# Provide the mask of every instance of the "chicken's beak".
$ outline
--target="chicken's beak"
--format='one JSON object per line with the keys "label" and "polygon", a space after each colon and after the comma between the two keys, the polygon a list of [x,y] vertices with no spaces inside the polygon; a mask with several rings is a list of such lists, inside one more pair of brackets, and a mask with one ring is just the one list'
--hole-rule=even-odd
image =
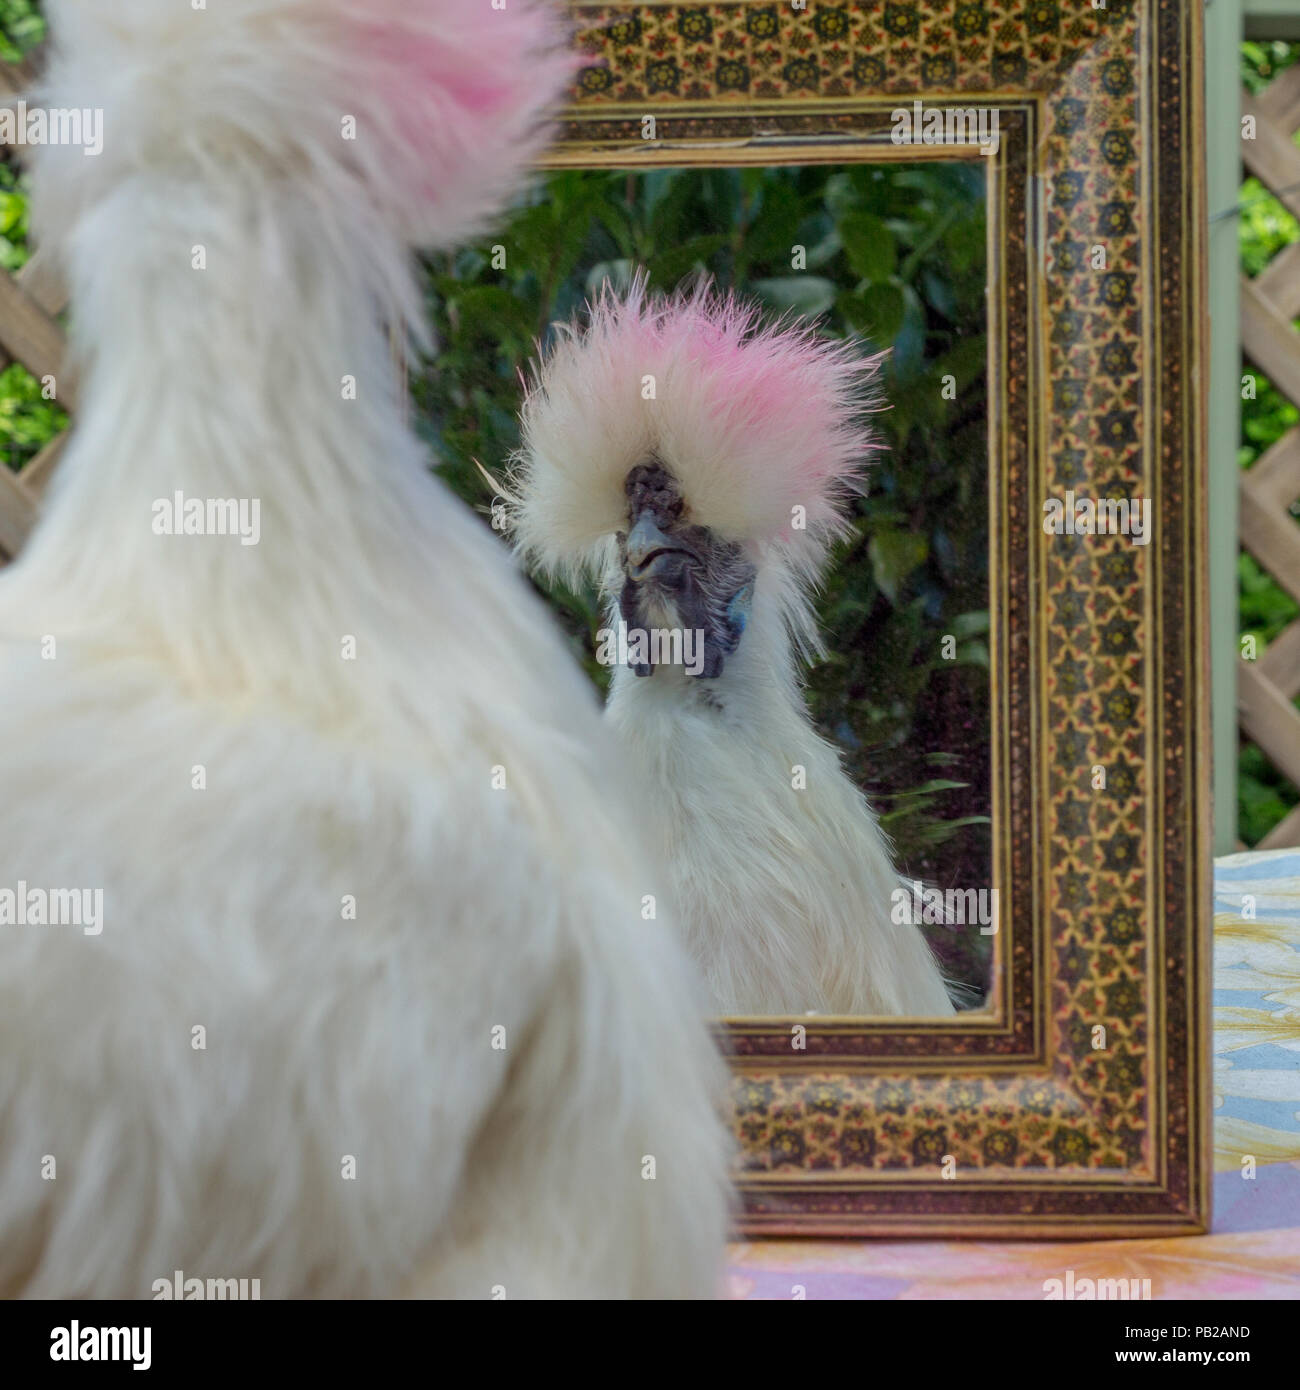
{"label": "chicken's beak", "polygon": [[663,531],[656,521],[652,512],[647,510],[640,513],[626,539],[626,564],[629,577],[639,581],[650,577],[661,569],[670,556],[691,556],[691,552]]}

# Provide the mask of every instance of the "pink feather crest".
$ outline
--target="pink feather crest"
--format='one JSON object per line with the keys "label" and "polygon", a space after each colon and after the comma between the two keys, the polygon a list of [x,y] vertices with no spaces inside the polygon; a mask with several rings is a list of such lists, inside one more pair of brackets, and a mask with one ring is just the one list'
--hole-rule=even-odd
{"label": "pink feather crest", "polygon": [[182,0],[51,0],[55,58],[43,95],[53,104],[101,107],[111,112],[101,160],[48,157],[46,181],[74,207],[84,206],[141,168],[238,167],[277,183],[288,175],[314,185],[321,208],[362,206],[405,243],[445,247],[475,233],[504,206],[548,137],[547,110],[560,100],[579,59],[568,50],[561,0],[512,0],[502,9],[485,0],[225,0],[197,12]]}
{"label": "pink feather crest", "polygon": [[[579,57],[564,48],[565,34],[556,0],[510,0],[505,9],[494,9],[489,0],[397,0],[374,5],[359,11],[343,6],[341,45],[356,75],[358,101],[385,136],[384,181],[399,201],[437,212],[436,242],[449,245],[475,232],[506,202],[521,174],[536,157],[549,135],[545,117],[578,67]],[[419,215],[411,239],[428,242],[428,235],[419,235]]]}
{"label": "pink feather crest", "polygon": [[622,298],[606,287],[590,309],[585,331],[568,326],[538,368],[523,410],[524,446],[515,470],[516,531],[522,548],[551,570],[572,572],[599,560],[602,539],[624,525],[623,480],[634,465],[656,456],[679,482],[692,520],[731,540],[749,543],[769,557],[785,555],[804,575],[818,568],[828,542],[844,525],[848,501],[863,485],[867,466],[879,446],[868,424],[882,357],[861,357],[854,343],[821,337],[811,323],[793,317],[765,324],[758,307],[706,285],[668,299],[652,299],[640,275]]}

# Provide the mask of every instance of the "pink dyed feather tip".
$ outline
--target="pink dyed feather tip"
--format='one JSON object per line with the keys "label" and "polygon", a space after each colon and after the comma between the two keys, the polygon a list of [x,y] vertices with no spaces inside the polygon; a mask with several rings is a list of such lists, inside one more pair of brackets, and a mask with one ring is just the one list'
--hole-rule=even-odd
{"label": "pink dyed feather tip", "polygon": [[514,531],[519,550],[543,570],[574,579],[601,566],[608,537],[626,525],[625,477],[638,464],[657,458],[677,479],[692,521],[729,540],[748,544],[759,559],[786,557],[805,575],[819,567],[830,539],[842,528],[847,501],[863,486],[865,470],[879,445],[865,418],[873,408],[881,356],[862,357],[853,343],[821,337],[807,321],[788,319],[766,326],[757,307],[706,286],[668,299],[651,298],[641,275],[624,298],[606,288],[593,306],[587,328],[564,327],[555,345],[538,364],[522,411],[523,445],[511,475]]}
{"label": "pink dyed feather tip", "polygon": [[53,150],[43,156],[47,227],[58,230],[140,168],[204,171],[215,166],[276,184],[288,177],[314,187],[326,215],[334,204],[364,206],[403,242],[424,246],[451,246],[476,233],[501,210],[548,138],[548,115],[559,103],[579,60],[568,48],[561,0],[511,0],[501,9],[488,0],[222,0],[198,11],[184,0],[49,0],[56,54],[42,96],[49,103],[113,110],[101,158],[88,160]]}

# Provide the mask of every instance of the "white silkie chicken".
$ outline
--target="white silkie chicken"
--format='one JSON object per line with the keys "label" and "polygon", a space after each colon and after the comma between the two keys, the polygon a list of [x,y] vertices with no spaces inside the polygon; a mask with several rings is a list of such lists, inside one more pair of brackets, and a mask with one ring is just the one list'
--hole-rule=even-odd
{"label": "white silkie chicken", "polygon": [[616,797],[598,708],[549,621],[488,532],[435,481],[398,405],[386,324],[424,332],[408,246],[466,239],[501,205],[543,137],[537,120],[570,71],[546,7],[523,0],[224,0],[201,11],[174,0],[53,0],[54,53],[43,101],[104,111],[104,153],[43,149],[36,176],[40,228],[71,274],[80,415],[43,519],[21,559],[0,577],[0,1051],[0,1293],[36,1296],[161,1296],[173,1279],[259,1279],[261,1295],[701,1296],[715,1292],[726,1227],[728,1147],[715,1103],[721,1077],[693,974],[667,922],[642,921],[642,899],[657,888],[632,819]]}
{"label": "white silkie chicken", "polygon": [[[720,1013],[942,1016],[953,1012],[945,984],[919,928],[893,921],[900,880],[876,817],[810,719],[800,688],[800,658],[818,646],[810,596],[874,443],[863,418],[877,362],[797,324],[763,328],[754,309],[706,290],[654,302],[639,278],[623,300],[605,291],[584,330],[568,329],[540,364],[522,415],[524,444],[508,485],[517,546],[533,565],[575,584],[594,574],[609,604],[607,634],[624,633],[608,702],[608,718],[634,763],[633,789],[650,812],[692,954],[702,963]],[[656,633],[681,634],[679,648],[648,649]]]}

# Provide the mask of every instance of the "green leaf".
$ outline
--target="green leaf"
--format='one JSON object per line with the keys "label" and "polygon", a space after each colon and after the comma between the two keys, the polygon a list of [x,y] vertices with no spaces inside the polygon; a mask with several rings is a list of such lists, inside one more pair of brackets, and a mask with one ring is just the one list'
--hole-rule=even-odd
{"label": "green leaf", "polygon": [[846,254],[853,272],[871,285],[887,281],[894,272],[897,260],[897,251],[893,235],[882,219],[869,213],[849,211],[840,219],[839,230]]}
{"label": "green leaf", "polygon": [[835,303],[835,286],[829,279],[805,274],[754,280],[751,288],[775,308],[781,311],[791,310],[806,317],[817,317],[827,312]]}
{"label": "green leaf", "polygon": [[800,242],[799,229],[805,218],[807,202],[792,184],[783,179],[768,184],[751,205],[749,219],[742,232],[742,263],[785,270],[790,268],[794,245]]}
{"label": "green leaf", "polygon": [[870,286],[861,291],[841,296],[838,305],[855,330],[868,336],[875,345],[885,347],[892,345],[902,325],[906,306],[902,288],[892,282]]}
{"label": "green leaf", "polygon": [[976,641],[959,644],[956,653],[956,664],[974,666],[985,670],[989,669],[989,656],[988,649],[985,643]]}
{"label": "green leaf", "polygon": [[949,627],[953,635],[962,638],[986,634],[989,630],[989,610],[981,609],[959,614],[951,620]]}
{"label": "green leaf", "polygon": [[869,542],[869,551],[873,576],[878,586],[896,607],[900,588],[908,576],[928,558],[929,550],[928,536],[919,533],[897,530],[883,530],[874,533]]}
{"label": "green leaf", "polygon": [[[933,361],[928,368],[927,376],[933,383],[939,383],[946,374],[954,377],[958,393],[963,391],[981,377],[987,368],[987,337],[983,332],[960,337],[950,350]],[[932,386],[927,382],[926,390],[933,390]],[[952,402],[946,402],[946,407],[951,407]]]}
{"label": "green leaf", "polygon": [[967,782],[948,779],[932,779],[924,783],[906,790],[897,794],[898,799],[939,791],[960,789],[969,786]]}
{"label": "green leaf", "polygon": [[712,256],[729,244],[730,239],[727,235],[716,234],[693,238],[681,246],[670,248],[649,260],[648,267],[653,285],[668,289],[675,288],[680,281],[698,268],[707,269]]}

